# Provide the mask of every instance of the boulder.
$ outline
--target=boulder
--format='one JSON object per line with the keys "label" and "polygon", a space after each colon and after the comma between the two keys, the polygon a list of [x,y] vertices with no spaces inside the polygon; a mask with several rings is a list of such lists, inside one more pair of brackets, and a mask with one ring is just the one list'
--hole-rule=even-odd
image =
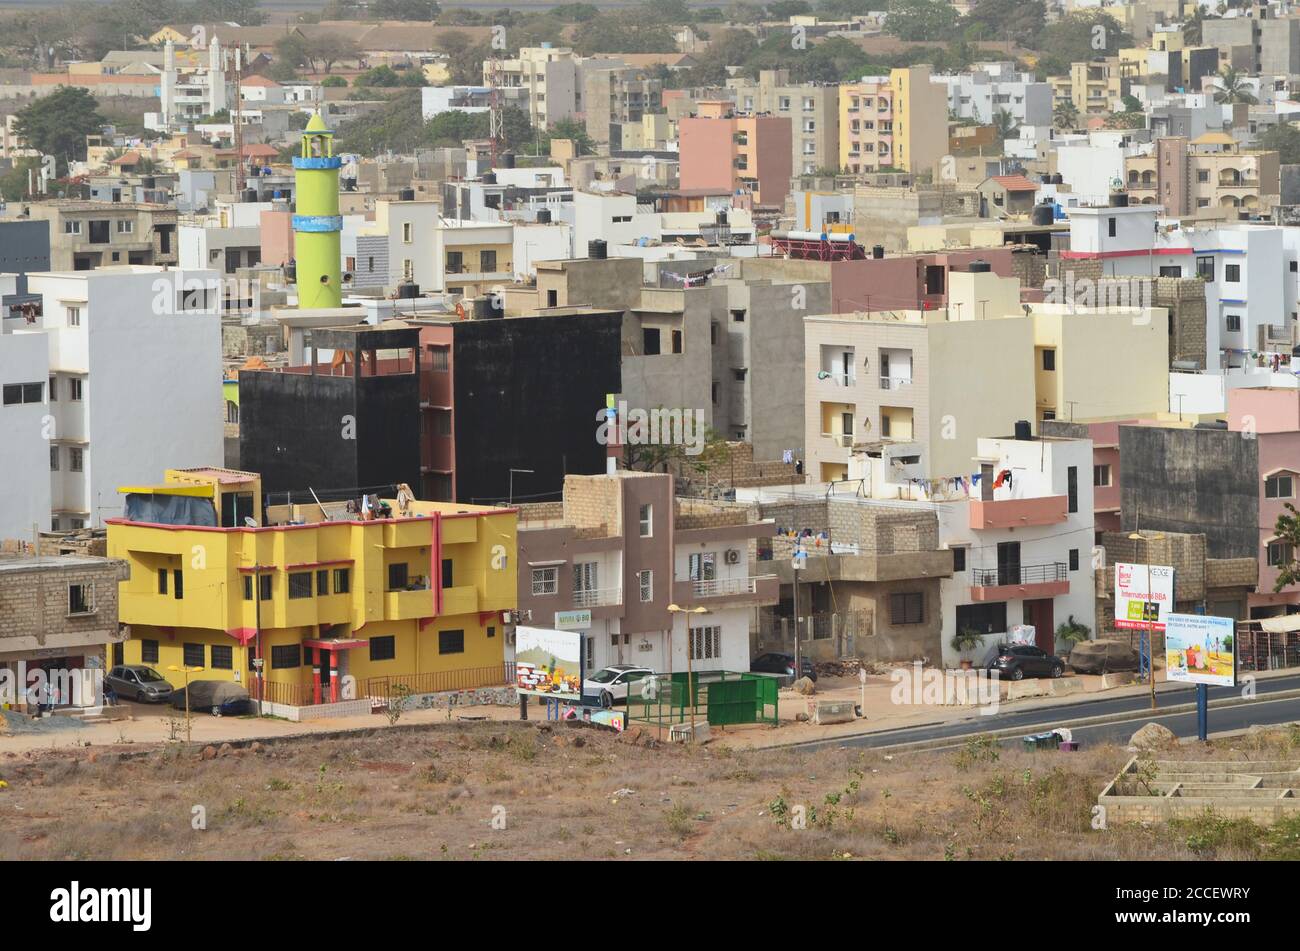
{"label": "boulder", "polygon": [[812,695],[816,689],[814,682],[807,677],[801,677],[793,683],[792,687],[796,691],[806,696]]}
{"label": "boulder", "polygon": [[1155,723],[1147,723],[1133,734],[1129,743],[1130,748],[1141,750],[1164,750],[1176,747],[1178,743],[1176,735],[1170,730],[1162,725]]}
{"label": "boulder", "polygon": [[1076,644],[1069,655],[1069,664],[1076,673],[1093,674],[1103,674],[1116,671],[1130,671],[1137,670],[1139,663],[1139,653],[1124,640],[1104,638],[1091,641],[1083,641]]}

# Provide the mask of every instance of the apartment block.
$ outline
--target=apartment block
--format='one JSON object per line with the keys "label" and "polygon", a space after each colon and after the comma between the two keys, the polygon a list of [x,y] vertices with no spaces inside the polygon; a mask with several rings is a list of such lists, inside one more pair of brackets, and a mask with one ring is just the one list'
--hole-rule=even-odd
{"label": "apartment block", "polygon": [[915,172],[932,170],[935,164],[948,150],[947,122],[936,119],[947,114],[947,88],[931,81],[931,67],[925,66],[892,69],[888,77],[864,77],[860,82],[841,85],[839,101],[839,168],[854,174],[893,169]]}
{"label": "apartment block", "polygon": [[674,497],[672,475],[619,471],[611,475],[569,476],[564,481],[563,501],[522,506],[519,515],[519,609],[536,626],[581,629],[588,635],[588,669],[615,664],[638,664],[660,671],[748,670],[750,654],[750,630],[757,608],[777,602],[778,580],[757,558],[758,542],[772,538],[773,522],[760,520],[755,506]]}
{"label": "apartment block", "polygon": [[792,176],[793,122],[786,117],[738,114],[727,100],[707,100],[698,102],[696,114],[679,120],[680,186],[684,192],[697,190],[746,193],[752,196],[754,203],[768,206],[783,205]]}
{"label": "apartment block", "polygon": [[644,69],[632,66],[599,64],[595,61],[587,60],[582,69],[584,114],[587,133],[595,142],[608,143],[619,141],[622,124],[640,122],[645,115],[662,111],[662,81],[649,77]]}
{"label": "apartment block", "polygon": [[1235,217],[1242,212],[1266,212],[1281,199],[1280,170],[1278,152],[1242,149],[1226,132],[1208,132],[1193,140],[1177,137],[1157,139],[1153,155],[1127,156],[1123,163],[1131,201],[1143,204],[1158,204],[1169,217]]}
{"label": "apartment block", "polygon": [[1013,118],[1016,126],[1051,126],[1053,104],[1051,84],[1036,81],[1032,73],[1018,72],[1012,62],[975,63],[970,70],[963,73],[931,76],[931,81],[946,88],[949,112],[960,118],[983,123],[992,123],[999,112],[1005,112]]}
{"label": "apartment block", "polygon": [[129,578],[120,584],[120,619],[131,628],[121,656],[127,664],[150,664],[176,685],[184,683],[180,667],[203,667],[203,678],[243,684],[255,698],[295,707],[352,699],[388,696],[396,683],[416,694],[504,683],[505,613],[517,603],[515,510],[385,498],[386,510],[354,511],[356,500],[271,506],[263,519],[259,476],[253,473],[221,469],[167,470],[161,483],[123,487],[126,516],[108,521],[108,551],[129,564]]}
{"label": "apartment block", "polygon": [[159,204],[124,202],[119,203],[56,199],[27,205],[31,218],[49,221],[50,269],[56,271],[83,271],[114,265],[178,265],[179,251],[177,236],[177,213],[174,207]]}
{"label": "apartment block", "polygon": [[545,43],[542,47],[523,47],[514,59],[488,60],[483,63],[483,80],[485,86],[499,85],[503,90],[523,90],[526,98],[526,110],[532,123],[539,128],[546,129],[559,120],[576,118],[584,109],[583,90],[581,79],[581,59],[571,49],[553,47]]}
{"label": "apartment block", "polygon": [[793,168],[796,174],[810,174],[822,169],[839,170],[839,86],[810,83],[791,83],[788,70],[761,70],[756,81],[732,79],[727,81],[728,88],[734,91],[737,112],[745,113],[762,113],[789,118],[792,124]]}

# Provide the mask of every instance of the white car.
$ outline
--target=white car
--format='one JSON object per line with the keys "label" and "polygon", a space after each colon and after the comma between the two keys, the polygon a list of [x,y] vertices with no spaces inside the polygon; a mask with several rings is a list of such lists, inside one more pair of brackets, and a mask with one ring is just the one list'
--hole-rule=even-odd
{"label": "white car", "polygon": [[607,708],[618,702],[626,702],[630,685],[654,674],[650,668],[633,665],[614,665],[600,670],[584,681],[583,690],[584,696],[598,697],[601,706]]}

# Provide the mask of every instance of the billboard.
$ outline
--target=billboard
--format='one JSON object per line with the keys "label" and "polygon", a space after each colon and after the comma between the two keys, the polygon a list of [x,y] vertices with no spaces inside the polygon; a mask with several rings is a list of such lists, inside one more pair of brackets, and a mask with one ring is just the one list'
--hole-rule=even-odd
{"label": "billboard", "polygon": [[1235,622],[1230,618],[1201,615],[1169,614],[1166,627],[1166,677],[1167,681],[1230,687],[1236,685],[1235,638]]}
{"label": "billboard", "polygon": [[515,632],[516,689],[520,693],[564,700],[580,701],[583,678],[584,635],[579,632],[517,626]]}
{"label": "billboard", "polygon": [[1164,631],[1167,619],[1173,609],[1174,581],[1174,569],[1169,566],[1117,563],[1115,567],[1115,628],[1119,630],[1141,630]]}

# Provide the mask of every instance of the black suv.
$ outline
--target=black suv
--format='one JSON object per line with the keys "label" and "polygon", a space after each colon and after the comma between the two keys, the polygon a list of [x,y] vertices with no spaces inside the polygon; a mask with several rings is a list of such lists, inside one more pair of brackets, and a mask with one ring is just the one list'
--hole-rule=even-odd
{"label": "black suv", "polygon": [[996,656],[988,665],[988,671],[998,671],[1000,675],[1014,681],[1022,680],[1026,676],[1060,678],[1064,672],[1064,660],[1033,645],[1003,645],[998,647]]}
{"label": "black suv", "polygon": [[[796,679],[795,674],[795,659],[793,654],[770,652],[757,656],[751,663],[751,672],[781,675],[787,678],[792,682]],[[815,682],[818,678],[811,662],[806,656],[801,658],[801,666],[802,675]]]}

